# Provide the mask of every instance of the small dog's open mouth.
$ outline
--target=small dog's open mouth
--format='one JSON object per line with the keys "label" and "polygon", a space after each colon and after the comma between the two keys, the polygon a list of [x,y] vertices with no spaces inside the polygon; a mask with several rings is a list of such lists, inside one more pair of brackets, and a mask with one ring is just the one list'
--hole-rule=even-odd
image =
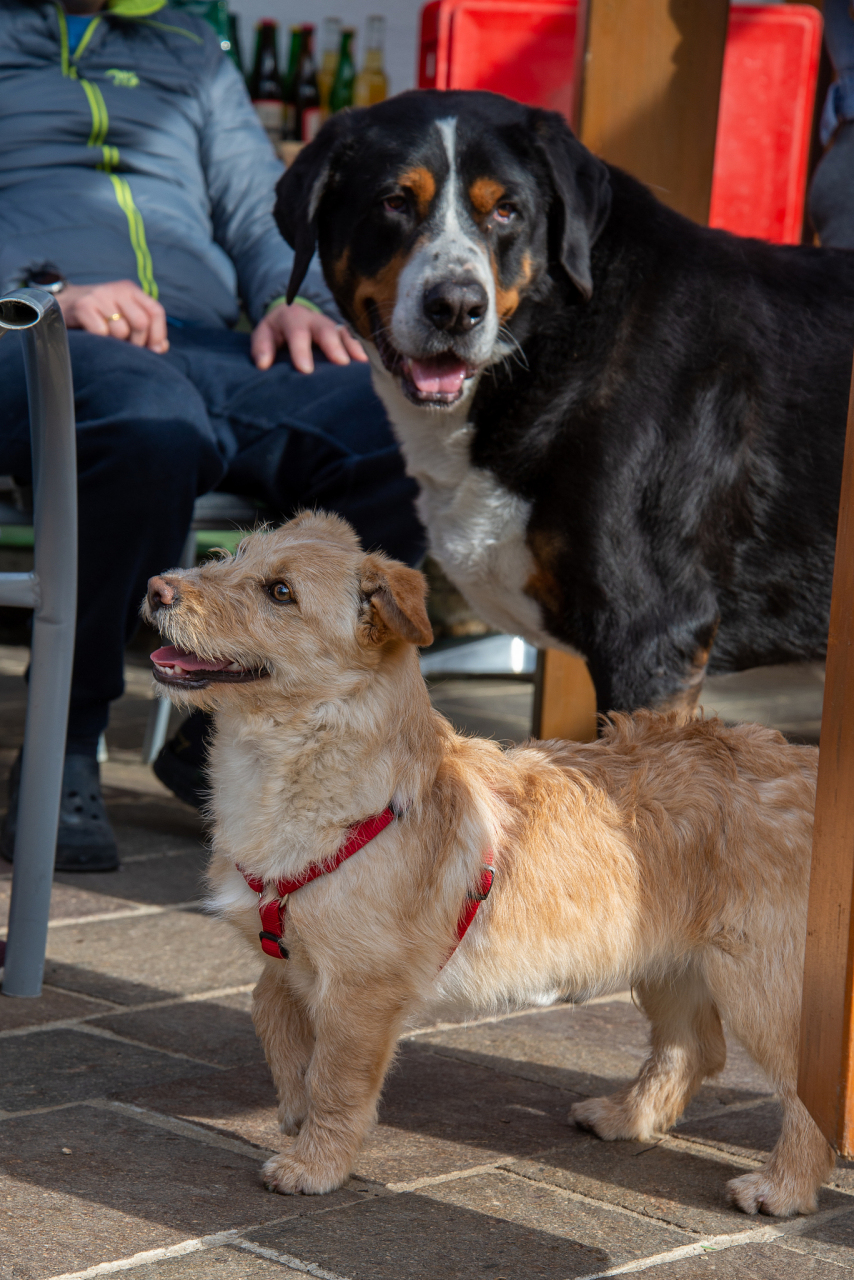
{"label": "small dog's open mouth", "polygon": [[238,662],[227,658],[211,660],[203,659],[192,653],[169,645],[156,650],[150,655],[154,668],[153,674],[158,683],[190,689],[203,689],[214,683],[237,683],[253,681],[266,676],[270,673],[264,668],[247,669]]}
{"label": "small dog's open mouth", "polygon": [[406,397],[415,403],[442,406],[453,405],[462,397],[466,381],[479,371],[452,351],[422,358],[405,356],[393,346],[374,306],[369,306],[369,312],[373,339],[385,368],[400,379]]}

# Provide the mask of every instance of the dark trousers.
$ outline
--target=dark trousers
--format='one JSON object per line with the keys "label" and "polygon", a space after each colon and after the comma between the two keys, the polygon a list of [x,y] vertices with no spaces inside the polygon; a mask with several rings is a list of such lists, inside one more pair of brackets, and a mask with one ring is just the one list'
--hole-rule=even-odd
{"label": "dark trousers", "polygon": [[[402,460],[365,365],[333,366],[315,352],[316,370],[311,376],[298,373],[285,356],[264,373],[251,364],[248,335],[226,331],[170,327],[171,350],[165,356],[76,330],[69,331],[78,435],[79,523],[79,601],[68,738],[73,749],[90,751],[107,723],[109,705],[123,690],[123,647],[135,629],[148,578],[176,564],[187,535],[196,497],[216,487],[260,498],[283,518],[302,506],[336,511],[352,523],[367,549],[378,548],[413,564],[423,552],[424,535],[414,511],[415,483],[405,475]],[[27,481],[30,471],[27,396],[19,337],[9,334],[0,345],[0,472]]]}

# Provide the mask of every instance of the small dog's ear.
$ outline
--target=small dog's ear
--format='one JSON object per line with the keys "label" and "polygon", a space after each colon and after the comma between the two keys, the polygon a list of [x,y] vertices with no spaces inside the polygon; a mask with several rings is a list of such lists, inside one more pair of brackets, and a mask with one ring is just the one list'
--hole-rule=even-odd
{"label": "small dog's ear", "polygon": [[332,117],[321,129],[313,141],[302,149],[277,183],[274,216],[282,236],[294,250],[295,256],[287,293],[287,303],[292,303],[304,278],[315,250],[317,235],[317,213],[333,171],[333,157],[341,142],[351,134],[352,118],[358,112],[348,111]]}
{"label": "small dog's ear", "polygon": [[421,573],[398,562],[375,556],[368,556],[363,567],[361,586],[363,596],[368,605],[367,629],[370,643],[380,644],[395,636],[417,646],[429,646],[433,640],[432,629],[426,611],[427,582]]}
{"label": "small dog's ear", "polygon": [[547,164],[556,195],[550,210],[550,250],[558,259],[569,277],[587,300],[591,297],[593,289],[590,261],[591,249],[602,230],[610,213],[612,194],[607,166],[580,143],[561,116],[555,113],[532,109],[530,115],[537,150]]}

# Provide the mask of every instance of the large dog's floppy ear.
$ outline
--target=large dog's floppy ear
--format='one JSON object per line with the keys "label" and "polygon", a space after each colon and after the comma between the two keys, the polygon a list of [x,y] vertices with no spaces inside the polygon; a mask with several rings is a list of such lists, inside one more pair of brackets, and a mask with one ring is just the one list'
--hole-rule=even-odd
{"label": "large dog's floppy ear", "polygon": [[333,153],[350,130],[349,118],[354,112],[345,112],[331,118],[323,127],[313,141],[302,149],[277,183],[274,216],[282,236],[294,250],[295,257],[287,291],[287,303],[292,303],[304,278],[315,250],[317,235],[317,212],[331,177]]}
{"label": "large dog's floppy ear", "polygon": [[366,618],[368,640],[379,645],[394,636],[417,646],[427,646],[433,642],[433,634],[426,610],[426,580],[420,572],[383,556],[370,555],[365,558],[361,576],[361,590],[367,605]]}
{"label": "large dog's floppy ear", "polygon": [[555,253],[570,278],[585,298],[589,300],[593,290],[590,262],[591,249],[607,221],[611,207],[611,188],[607,166],[580,143],[561,116],[551,112],[532,110],[531,115],[537,149],[547,164],[557,197],[552,206],[550,236]]}

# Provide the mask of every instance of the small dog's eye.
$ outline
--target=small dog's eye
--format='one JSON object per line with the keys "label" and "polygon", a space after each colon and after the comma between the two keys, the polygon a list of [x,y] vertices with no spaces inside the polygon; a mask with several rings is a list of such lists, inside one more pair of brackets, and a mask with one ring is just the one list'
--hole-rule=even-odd
{"label": "small dog's eye", "polygon": [[505,202],[497,204],[494,210],[494,215],[497,222],[505,224],[510,222],[517,212],[515,208],[512,204]]}
{"label": "small dog's eye", "polygon": [[401,195],[392,195],[387,197],[383,201],[383,206],[385,210],[393,213],[405,211],[407,204],[405,197]]}
{"label": "small dog's eye", "polygon": [[290,587],[284,582],[279,581],[268,585],[267,590],[272,599],[278,603],[287,603],[293,601],[293,596]]}

